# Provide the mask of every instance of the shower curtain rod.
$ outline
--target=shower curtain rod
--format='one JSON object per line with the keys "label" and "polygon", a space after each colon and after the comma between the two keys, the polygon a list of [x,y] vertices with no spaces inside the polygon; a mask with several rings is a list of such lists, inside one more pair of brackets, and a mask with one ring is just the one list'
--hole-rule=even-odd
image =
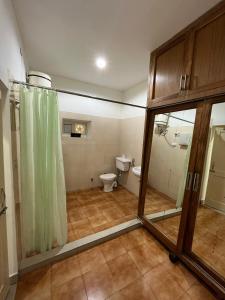
{"label": "shower curtain rod", "polygon": [[[57,89],[46,87],[43,86],[30,84],[22,81],[12,80],[11,82],[16,84],[20,84],[28,86],[40,88],[55,91],[61,93],[63,93],[78,96],[86,98],[88,98],[103,101],[113,103],[129,106],[134,107],[145,109],[148,109],[148,107],[146,106],[137,105],[119,101],[109,99],[105,98],[88,95],[86,94],[78,93],[66,90],[61,89]],[[193,122],[180,118],[170,115],[172,118],[183,121],[189,123],[194,124]],[[163,115],[167,115],[166,113]]]}
{"label": "shower curtain rod", "polygon": [[58,89],[51,88],[38,85],[35,85],[20,81],[14,80],[10,81],[15,84],[19,84],[27,86],[40,88],[43,89],[55,91],[61,93],[78,96],[86,98],[88,98],[103,101],[112,103],[124,105],[134,107],[146,109],[148,108],[145,106],[137,105],[124,102],[113,100],[105,98],[93,96],[85,94],[69,91],[68,90]]}
{"label": "shower curtain rod", "polygon": [[[176,117],[172,115],[171,115],[168,117],[172,118],[182,121],[192,124],[193,124],[195,123],[190,121],[177,117]],[[168,115],[168,114],[164,113],[163,115],[169,116]]]}

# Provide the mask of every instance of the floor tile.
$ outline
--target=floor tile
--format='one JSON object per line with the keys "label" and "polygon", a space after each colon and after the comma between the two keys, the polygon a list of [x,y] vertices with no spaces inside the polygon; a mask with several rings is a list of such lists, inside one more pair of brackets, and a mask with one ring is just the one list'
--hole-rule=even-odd
{"label": "floor tile", "polygon": [[93,229],[88,219],[89,218],[82,220],[72,223],[74,224],[75,231],[74,231],[77,237],[80,238],[87,236],[94,233]]}
{"label": "floor tile", "polygon": [[103,210],[103,214],[106,218],[108,221],[109,222],[114,221],[114,220],[122,218],[124,215],[125,217],[125,215],[122,210],[118,207],[117,208],[113,208],[109,207],[111,208],[105,209]]}
{"label": "floor tile", "polygon": [[[122,186],[117,186],[119,187],[112,192],[106,193],[100,187],[80,191],[67,193],[67,202],[68,224],[68,240],[70,241],[81,238],[94,233],[107,229],[111,227],[135,218],[137,215],[138,198]],[[173,202],[164,199],[155,192],[150,194],[152,195],[146,197],[146,204],[151,212],[160,208],[171,208],[175,207]],[[77,224],[71,231],[70,227],[70,223]]]}
{"label": "floor tile", "polygon": [[100,246],[103,254],[105,258],[106,262],[107,261],[111,260],[121,255],[126,253],[126,249],[123,246],[121,242],[121,237],[117,237],[119,238],[116,238],[106,242]]}
{"label": "floor tile", "polygon": [[105,263],[105,259],[100,249],[100,245],[96,247],[92,248],[79,254],[78,256],[80,264],[81,273],[83,274],[91,270],[98,269],[100,266],[101,265]]}
{"label": "floor tile", "polygon": [[[181,264],[173,264],[169,261],[167,251],[144,230],[139,228],[120,237],[66,259],[25,275],[19,280],[16,299],[53,300],[101,300],[105,299],[116,300],[143,300],[147,299],[151,300],[204,300],[212,300],[216,298]],[[133,240],[128,246],[128,250],[126,250],[123,243],[127,240]],[[136,242],[136,247],[132,247],[134,242]],[[125,235],[127,239],[122,239]]]}
{"label": "floor tile", "polygon": [[147,282],[143,280],[143,276],[142,278],[128,285],[124,288],[112,295],[109,299],[112,300],[157,300],[157,298],[153,293],[151,289],[151,288]]}
{"label": "floor tile", "polygon": [[141,230],[143,229],[139,230],[134,230],[125,235],[122,236],[121,239],[123,246],[128,250],[129,250],[138,246],[139,245],[143,244],[149,240],[149,239],[146,234],[145,230]]}
{"label": "floor tile", "polygon": [[178,298],[178,300],[192,300],[192,298],[188,295],[189,294],[185,292],[185,293]]}
{"label": "floor tile", "polygon": [[94,204],[92,205],[86,206],[84,210],[83,208],[83,213],[87,218],[90,217],[102,215],[102,213],[100,209],[95,205]]}
{"label": "floor tile", "polygon": [[114,285],[112,277],[112,275],[107,264],[101,264],[99,266],[84,274],[84,280],[88,298],[88,300],[103,300],[107,298],[114,293]]}
{"label": "floor tile", "polygon": [[168,271],[168,266],[165,266],[165,264],[160,264],[144,275],[144,279],[143,280],[150,286],[153,293],[157,298],[159,300],[171,300],[171,299],[175,300],[182,296],[185,292],[185,290],[181,287],[177,281],[175,276]]}
{"label": "floor tile", "polygon": [[52,300],[87,300],[87,296],[86,294],[84,282],[82,277],[80,276],[79,276],[63,284],[52,288]]}
{"label": "floor tile", "polygon": [[22,276],[22,277],[19,281],[17,287],[16,300],[31,300],[29,299],[36,300],[50,300],[51,298],[51,270],[50,265],[49,267],[45,267],[26,274]]}
{"label": "floor tile", "polygon": [[73,222],[81,220],[86,218],[86,217],[82,209],[78,207],[74,207],[76,208],[70,209],[68,214],[69,216],[70,222]]}
{"label": "floor tile", "polygon": [[197,283],[198,283],[198,281],[195,276],[194,276],[188,271],[186,267],[184,267],[181,263],[173,264],[168,260],[165,264],[167,264],[168,268],[168,270],[173,276],[179,285],[186,291],[193,285]]}
{"label": "floor tile", "polygon": [[162,246],[157,243],[153,242],[148,242],[150,243],[145,243],[128,251],[128,253],[134,262],[141,273],[144,274],[159,264],[169,259],[166,251]]}
{"label": "floor tile", "polygon": [[71,257],[66,259],[52,264],[51,273],[52,282],[52,286],[55,287],[59,286],[81,275],[80,264],[79,266],[78,256],[73,256]]}
{"label": "floor tile", "polygon": [[93,228],[94,229],[99,226],[106,224],[108,221],[104,215],[102,213],[101,215],[93,216],[92,216],[88,218],[90,222],[90,223]]}
{"label": "floor tile", "polygon": [[187,291],[188,296],[190,296],[192,300],[214,300],[216,299],[204,286],[199,283],[194,285]]}
{"label": "floor tile", "polygon": [[129,284],[133,282],[141,276],[141,274],[132,260],[128,254],[127,253],[107,262],[109,266],[110,270],[112,274],[114,284],[117,291],[123,288]]}

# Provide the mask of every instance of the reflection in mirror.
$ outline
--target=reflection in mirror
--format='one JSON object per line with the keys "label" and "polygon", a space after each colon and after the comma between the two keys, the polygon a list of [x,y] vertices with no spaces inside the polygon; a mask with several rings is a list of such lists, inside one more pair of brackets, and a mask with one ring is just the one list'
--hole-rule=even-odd
{"label": "reflection in mirror", "polygon": [[196,222],[192,248],[193,252],[224,277],[225,277],[225,242],[224,238],[225,234],[225,103],[213,104],[212,110],[206,155],[204,167],[202,184],[200,194],[200,198]]}
{"label": "reflection in mirror", "polygon": [[[60,116],[62,128],[62,142],[67,198],[68,234],[68,243],[113,227],[136,218],[137,212],[140,178],[132,173],[133,167],[141,166],[141,161],[145,113],[145,108],[133,107],[121,104],[104,102],[86,98],[85,101],[75,96],[60,94],[59,98],[61,106]],[[65,99],[70,99],[69,104],[65,110]]]}
{"label": "reflection in mirror", "polygon": [[153,137],[152,142],[148,179],[148,184],[145,202],[145,216],[155,224],[155,226],[171,240],[176,243],[179,227],[183,201],[185,187],[192,141],[192,137],[194,126],[196,110],[194,109],[189,110],[174,112],[166,114],[159,114],[155,116]]}

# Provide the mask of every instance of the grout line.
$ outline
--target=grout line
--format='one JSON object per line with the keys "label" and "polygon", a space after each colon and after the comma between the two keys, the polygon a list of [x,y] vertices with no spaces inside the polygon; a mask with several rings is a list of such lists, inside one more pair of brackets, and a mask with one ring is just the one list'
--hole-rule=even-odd
{"label": "grout line", "polygon": [[[123,246],[126,252],[126,256],[127,254],[130,258],[132,262],[137,270],[139,274],[140,275],[131,282],[125,286],[115,291],[105,299],[108,299],[115,294],[119,292],[130,285],[134,283],[134,281],[139,280],[144,277],[144,276],[147,272],[144,274],[142,274],[142,273],[138,266],[131,256],[130,256],[129,252],[136,248],[141,246],[145,244],[146,244],[146,239],[144,242],[138,245],[133,248],[129,249],[127,249]],[[111,261],[118,258],[119,257],[123,256],[125,253],[123,253],[112,259],[108,261],[106,261],[106,265],[107,264],[110,271],[110,272],[112,276],[112,272],[110,266],[108,264]],[[159,264],[161,264],[160,262]],[[103,254],[104,256],[104,253]]]}

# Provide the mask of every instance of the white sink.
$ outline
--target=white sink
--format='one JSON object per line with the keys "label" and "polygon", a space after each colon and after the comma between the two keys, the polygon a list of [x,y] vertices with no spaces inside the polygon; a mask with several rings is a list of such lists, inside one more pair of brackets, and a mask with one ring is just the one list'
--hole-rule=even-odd
{"label": "white sink", "polygon": [[141,175],[141,166],[135,166],[137,167],[133,167],[132,170],[133,174],[137,176],[138,177],[142,176]]}

